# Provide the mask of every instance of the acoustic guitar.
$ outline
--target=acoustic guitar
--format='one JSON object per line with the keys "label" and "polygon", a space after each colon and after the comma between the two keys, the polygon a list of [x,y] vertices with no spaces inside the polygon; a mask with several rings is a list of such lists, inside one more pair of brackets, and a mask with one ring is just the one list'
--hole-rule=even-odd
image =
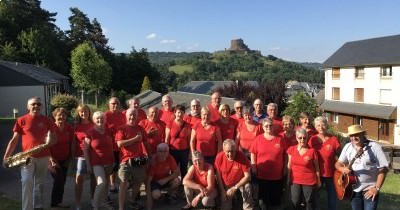
{"label": "acoustic guitar", "polygon": [[[349,174],[345,174],[340,171],[336,169],[334,172],[333,179],[334,185],[338,200],[349,199],[351,198],[353,191],[353,187],[357,182],[356,176],[353,174],[353,170]],[[351,171],[352,169],[352,166],[356,159],[361,157],[364,152],[364,151],[365,143],[363,147],[349,163],[348,167]]]}

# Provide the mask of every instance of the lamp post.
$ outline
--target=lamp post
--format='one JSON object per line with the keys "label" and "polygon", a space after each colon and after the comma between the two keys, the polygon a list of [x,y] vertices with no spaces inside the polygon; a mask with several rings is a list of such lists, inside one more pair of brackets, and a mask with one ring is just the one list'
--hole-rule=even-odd
{"label": "lamp post", "polygon": [[13,109],[13,115],[14,119],[17,118],[19,111],[18,109],[14,108]]}

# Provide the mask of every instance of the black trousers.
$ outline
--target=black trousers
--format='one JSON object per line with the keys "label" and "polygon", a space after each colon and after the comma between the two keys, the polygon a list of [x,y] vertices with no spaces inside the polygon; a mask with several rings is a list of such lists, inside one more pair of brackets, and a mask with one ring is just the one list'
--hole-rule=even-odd
{"label": "black trousers", "polygon": [[62,203],[64,191],[64,188],[66,180],[69,162],[69,160],[64,160],[62,161],[57,161],[59,167],[54,168],[50,167],[49,166],[49,170],[53,178],[53,186],[51,194],[51,206],[54,206],[58,204]]}
{"label": "black trousers", "polygon": [[171,155],[175,160],[178,165],[179,165],[182,178],[186,175],[188,168],[189,150],[190,149],[180,150],[176,150],[170,149],[170,153]]}

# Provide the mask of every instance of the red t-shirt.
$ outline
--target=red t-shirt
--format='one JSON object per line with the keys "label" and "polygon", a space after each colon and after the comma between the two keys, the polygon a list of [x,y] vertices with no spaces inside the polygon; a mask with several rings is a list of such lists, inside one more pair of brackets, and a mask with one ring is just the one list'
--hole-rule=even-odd
{"label": "red t-shirt", "polygon": [[323,177],[333,177],[334,169],[335,171],[335,166],[334,166],[336,161],[335,156],[339,150],[340,148],[340,144],[338,140],[335,136],[331,136],[324,142],[320,141],[318,135],[313,135],[310,139],[308,143],[309,146],[317,151],[319,160],[319,166],[322,178]]}
{"label": "red t-shirt", "polygon": [[277,134],[278,134],[283,131],[282,119],[278,118],[274,118],[273,121],[274,129],[274,133]]}
{"label": "red t-shirt", "polygon": [[[183,128],[181,129],[182,125],[178,125],[174,120],[167,124],[167,128],[171,129],[170,130],[170,138],[169,143],[170,149],[177,150],[184,150],[189,148],[190,137],[191,133],[191,127],[189,123],[184,122]],[[176,138],[175,138],[180,129],[181,130],[178,137]]]}
{"label": "red t-shirt", "polygon": [[288,147],[286,143],[280,136],[276,136],[271,140],[267,140],[264,136],[264,134],[259,134],[253,142],[250,152],[254,154],[256,158],[257,178],[265,180],[279,180],[283,178],[284,159],[285,154]]}
{"label": "red t-shirt", "polygon": [[73,140],[74,134],[72,127],[68,124],[66,124],[63,129],[64,130],[60,130],[57,126],[55,133],[57,139],[57,143],[50,148],[52,158],[59,161],[67,160],[70,156],[70,146]]}
{"label": "red t-shirt", "polygon": [[239,125],[240,123],[244,122],[243,116],[242,118],[237,118],[239,117],[235,114],[232,114],[231,117],[233,120],[234,118],[235,122],[236,120]]}
{"label": "red t-shirt", "polygon": [[[21,135],[22,137],[22,151],[28,150],[34,147],[45,143],[47,135],[49,130],[54,133],[56,127],[53,121],[43,115],[34,116],[29,114],[26,114],[17,119],[14,126],[13,131]],[[49,147],[39,152],[30,156],[37,158],[49,156],[51,155]]]}
{"label": "red t-shirt", "polygon": [[280,135],[286,143],[287,143],[288,147],[293,146],[298,144],[296,137],[296,135],[294,132],[292,136],[288,137],[286,135],[284,131],[283,131],[279,133],[279,137]]}
{"label": "red t-shirt", "polygon": [[196,131],[196,150],[201,152],[204,156],[214,156],[217,154],[218,150],[218,140],[216,134],[216,132],[221,129],[215,124],[213,123],[208,124],[210,125],[208,129],[203,128],[202,124],[200,123],[196,124],[194,128],[192,129]]}
{"label": "red t-shirt", "polygon": [[164,142],[165,136],[165,124],[161,121],[154,122],[147,119],[140,121],[139,126],[141,126],[146,131],[146,135],[148,131],[153,128],[158,130],[159,131],[155,134],[151,135],[147,135],[147,142],[149,143],[150,149],[150,153],[153,154],[157,151],[156,150],[157,145],[163,142]]}
{"label": "red t-shirt", "polygon": [[207,178],[208,176],[208,171],[210,168],[210,166],[212,171],[212,165],[208,164],[209,163],[204,163],[204,170],[200,172],[195,164],[194,166],[193,164],[194,169],[193,178],[193,182],[194,182],[201,185],[201,186],[206,187],[208,186]]}
{"label": "red t-shirt", "polygon": [[235,139],[236,135],[236,130],[238,125],[237,121],[231,118],[228,119],[230,120],[226,124],[221,121],[221,117],[216,123],[220,128],[221,132],[222,140],[229,139]]}
{"label": "red t-shirt", "polygon": [[102,134],[97,131],[93,128],[89,129],[87,133],[86,137],[90,139],[90,146],[89,150],[90,162],[92,166],[99,165],[110,165],[114,163],[114,157],[112,148],[113,142],[113,140],[112,135],[110,131],[106,129],[104,133]]}
{"label": "red t-shirt", "polygon": [[[117,132],[115,137],[116,141],[118,141],[130,139],[136,137],[140,132],[142,136],[142,141],[147,141],[145,130],[141,127],[137,125],[138,126],[131,126],[126,124],[121,126],[120,127]],[[126,162],[129,158],[133,158],[142,157],[146,156],[145,152],[143,148],[143,143],[141,142],[137,142],[128,146],[124,146],[120,148],[121,153],[120,154],[121,158],[121,162]]]}
{"label": "red t-shirt", "polygon": [[195,117],[190,115],[184,115],[184,121],[190,124],[192,128],[198,123],[202,121],[201,120],[200,115],[199,117]]}
{"label": "red t-shirt", "polygon": [[244,177],[244,173],[250,171],[250,162],[247,158],[242,152],[238,151],[236,151],[236,155],[234,160],[233,161],[229,161],[226,156],[224,152],[222,150],[216,157],[216,159],[214,164],[216,169],[220,174],[224,185],[230,187],[236,184]]}
{"label": "red t-shirt", "polygon": [[308,149],[303,155],[300,155],[297,149],[297,146],[292,146],[288,149],[287,153],[291,156],[291,177],[290,177],[293,183],[297,184],[306,185],[315,185],[317,182],[316,170],[314,166],[314,160],[318,159],[318,156],[316,151],[312,148]]}
{"label": "red t-shirt", "polygon": [[83,154],[84,146],[84,140],[86,136],[86,132],[93,127],[94,123],[90,122],[86,124],[80,123],[75,125],[74,132],[76,142],[75,149],[75,157],[84,157],[84,152]]}
{"label": "red t-shirt", "polygon": [[152,176],[152,181],[157,181],[170,175],[173,171],[177,169],[177,165],[174,159],[171,155],[168,155],[167,159],[165,161],[161,161],[156,158],[153,160],[149,168],[148,176]]}
{"label": "red t-shirt", "polygon": [[173,111],[171,110],[172,111],[168,111],[161,109],[159,111],[159,119],[166,124],[167,124],[171,121],[175,119],[175,116]]}
{"label": "red t-shirt", "polygon": [[220,107],[215,108],[210,104],[207,105],[207,106],[210,112],[211,116],[210,121],[213,122],[217,122],[220,117],[219,111],[218,108]]}
{"label": "red t-shirt", "polygon": [[239,123],[237,130],[237,131],[239,135],[239,143],[240,147],[246,150],[250,150],[252,143],[254,140],[258,135],[263,133],[263,131],[261,127],[258,123],[255,124],[252,130],[248,130],[247,126],[246,126],[245,122],[241,122],[243,123]]}
{"label": "red t-shirt", "polygon": [[119,149],[115,141],[115,135],[117,131],[120,126],[125,124],[126,122],[126,116],[121,112],[119,111],[115,112],[107,111],[105,112],[106,120],[106,127],[111,131],[113,139],[114,139],[113,144],[113,151],[119,151]]}

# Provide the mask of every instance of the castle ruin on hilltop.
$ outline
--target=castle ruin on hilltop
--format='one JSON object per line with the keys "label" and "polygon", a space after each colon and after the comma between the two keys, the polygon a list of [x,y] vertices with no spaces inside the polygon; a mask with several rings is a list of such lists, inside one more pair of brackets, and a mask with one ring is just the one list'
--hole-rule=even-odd
{"label": "castle ruin on hilltop", "polygon": [[239,38],[240,39],[235,39],[231,40],[231,44],[229,48],[224,51],[230,54],[235,54],[239,53],[239,54],[243,53],[244,54],[253,53],[257,53],[261,54],[261,52],[260,51],[252,50],[245,44],[244,43],[243,39]]}

